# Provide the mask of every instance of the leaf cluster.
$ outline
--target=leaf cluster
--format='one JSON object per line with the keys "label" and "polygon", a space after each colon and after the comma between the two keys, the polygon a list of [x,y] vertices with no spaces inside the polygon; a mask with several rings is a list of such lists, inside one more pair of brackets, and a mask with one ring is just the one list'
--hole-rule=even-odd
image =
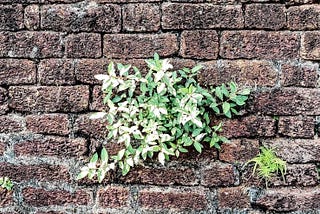
{"label": "leaf cluster", "polygon": [[0,182],[1,188],[3,188],[9,191],[12,190],[13,184],[11,180],[7,177],[0,177]]}

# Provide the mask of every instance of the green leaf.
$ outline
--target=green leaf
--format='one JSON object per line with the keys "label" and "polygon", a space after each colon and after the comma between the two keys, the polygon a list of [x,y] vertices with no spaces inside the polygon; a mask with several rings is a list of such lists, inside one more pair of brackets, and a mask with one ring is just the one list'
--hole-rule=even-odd
{"label": "green leaf", "polygon": [[216,87],[215,91],[215,95],[222,101],[223,101],[223,94],[220,87]]}
{"label": "green leaf", "polygon": [[229,111],[230,113],[230,103],[226,102],[223,102],[222,106],[223,112],[226,116]]}
{"label": "green leaf", "polygon": [[101,161],[108,162],[108,153],[106,149],[105,148],[104,146],[101,151]]}
{"label": "green leaf", "polygon": [[188,150],[182,147],[179,147],[178,150],[183,153],[187,153],[188,151]]}
{"label": "green leaf", "polygon": [[95,153],[94,154],[90,160],[90,163],[96,163],[98,159],[98,155],[99,154]]}
{"label": "green leaf", "polygon": [[165,163],[165,156],[163,152],[159,152],[158,155],[158,160],[163,166]]}
{"label": "green leaf", "polygon": [[248,88],[246,88],[242,90],[239,94],[244,95],[249,95],[250,93],[250,89]]}
{"label": "green leaf", "polygon": [[77,175],[76,180],[79,180],[84,178],[88,175],[89,169],[85,170],[81,170],[81,172]]}
{"label": "green leaf", "polygon": [[200,154],[202,151],[203,146],[199,143],[199,142],[195,141],[193,145],[194,145],[195,148]]}

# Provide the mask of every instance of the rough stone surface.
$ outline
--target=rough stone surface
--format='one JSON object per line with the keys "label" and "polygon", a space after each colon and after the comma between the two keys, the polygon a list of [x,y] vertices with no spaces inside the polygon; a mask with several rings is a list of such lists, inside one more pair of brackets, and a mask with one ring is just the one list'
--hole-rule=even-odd
{"label": "rough stone surface", "polygon": [[79,34],[72,34],[66,37],[66,53],[67,57],[74,58],[96,58],[101,57],[102,53],[101,41],[101,37],[99,34],[85,33],[81,33]]}
{"label": "rough stone surface", "polygon": [[13,5],[0,5],[0,30],[18,30],[23,28],[23,6],[20,4],[15,4]]}
{"label": "rough stone surface", "polygon": [[0,59],[0,85],[9,85],[28,84],[32,84],[36,83],[36,66],[34,62],[28,60],[10,59]]}
{"label": "rough stone surface", "polygon": [[109,186],[109,187],[102,189],[101,188],[98,192],[99,204],[103,207],[109,208],[113,208],[124,207],[129,206],[129,188],[122,187],[118,186]]}
{"label": "rough stone surface", "polygon": [[24,128],[24,119],[17,115],[15,115],[11,114],[13,115],[8,115],[0,116],[0,132],[3,133],[19,132],[23,130]]}
{"label": "rough stone surface", "polygon": [[318,60],[320,59],[320,32],[316,31],[317,32],[306,32],[302,35],[301,44],[301,56],[303,59]]}
{"label": "rough stone surface", "polygon": [[202,175],[201,184],[204,186],[212,187],[223,186],[234,185],[237,181],[237,176],[236,172],[234,168],[231,164],[227,164],[216,162],[202,169]]}
{"label": "rough stone surface", "polygon": [[315,121],[313,117],[280,117],[279,122],[279,134],[290,137],[301,138],[313,138],[315,134],[314,132],[315,128]]}
{"label": "rough stone surface", "polygon": [[250,208],[250,202],[247,188],[240,186],[241,187],[236,187],[222,188],[218,190],[219,208],[232,208],[239,209]]}
{"label": "rough stone surface", "polygon": [[35,30],[39,29],[40,25],[40,9],[39,5],[29,5],[25,7],[24,12],[24,24],[28,30]]}
{"label": "rough stone surface", "polygon": [[293,6],[291,7],[287,10],[288,24],[289,29],[294,30],[314,30],[319,29],[320,25],[320,6],[318,5],[304,5],[300,6]]}

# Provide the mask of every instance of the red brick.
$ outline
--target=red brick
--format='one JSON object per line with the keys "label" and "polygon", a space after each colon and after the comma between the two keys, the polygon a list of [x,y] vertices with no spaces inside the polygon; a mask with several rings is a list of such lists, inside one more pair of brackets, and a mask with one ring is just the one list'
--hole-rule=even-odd
{"label": "red brick", "polygon": [[40,23],[40,9],[39,5],[29,5],[25,7],[24,12],[24,24],[28,30],[35,30],[39,29]]}
{"label": "red brick", "polygon": [[235,163],[238,162],[245,162],[251,159],[256,156],[259,152],[259,143],[257,140],[243,139],[237,139],[233,140],[229,143],[223,143],[221,146],[221,150],[219,150],[219,159],[223,161]]}
{"label": "red brick", "polygon": [[219,46],[218,35],[216,31],[210,30],[197,30],[195,31],[183,31],[181,35],[181,44],[180,55],[183,57],[187,58],[206,59],[216,59],[218,55],[219,50]]}
{"label": "red brick", "polygon": [[242,186],[238,186],[240,187],[234,187],[224,188],[218,189],[218,194],[219,206],[220,210],[222,208],[228,208],[241,209],[250,208],[250,201],[248,192],[246,188]]}
{"label": "red brick", "polygon": [[156,51],[160,56],[168,56],[172,55],[178,51],[177,35],[169,33],[164,33],[162,34],[106,34],[104,37],[104,56],[111,58],[145,58],[152,57]]}
{"label": "red brick", "polygon": [[123,8],[123,27],[125,31],[146,32],[154,31],[158,31],[160,28],[160,8],[158,4],[139,3],[141,4],[125,4]]}
{"label": "red brick", "polygon": [[50,156],[63,158],[68,157],[73,157],[82,158],[87,152],[87,141],[83,138],[78,138],[72,139],[60,137],[53,137],[49,136],[41,139],[36,139],[26,140],[22,142],[15,144],[14,147],[15,154],[18,156],[36,156],[41,157],[46,156],[50,157]]}
{"label": "red brick", "polygon": [[243,117],[236,119],[228,119],[223,121],[223,125],[221,135],[229,138],[234,137],[256,137],[261,136],[270,137],[275,135],[276,128],[275,121],[275,120],[270,117],[266,116],[256,116],[252,115],[250,116]]}
{"label": "red brick", "polygon": [[307,115],[320,115],[320,108],[318,108],[320,105],[320,92],[318,89],[292,88],[282,88],[281,90],[277,89],[271,91],[267,91],[255,94],[253,100],[254,102],[252,107],[254,111],[260,112],[264,114],[277,115],[300,115],[298,114]]}
{"label": "red brick", "polygon": [[4,114],[9,110],[8,105],[8,92],[5,88],[1,88],[0,86],[0,115]]}
{"label": "red brick", "polygon": [[82,33],[78,34],[72,34],[67,36],[66,39],[66,53],[67,57],[74,58],[83,58],[81,57],[88,58],[98,58],[102,56],[101,37],[102,36],[98,34],[86,33]]}
{"label": "red brick", "polygon": [[2,85],[6,85],[27,84],[34,84],[36,81],[36,66],[34,62],[28,60],[12,59],[0,59],[0,84]]}
{"label": "red brick", "polygon": [[0,5],[0,30],[18,30],[23,28],[24,27],[23,22],[23,6],[19,4],[15,4],[13,5]]}
{"label": "red brick", "polygon": [[50,32],[39,32],[33,31],[31,32],[21,31],[19,32],[0,32],[0,41],[2,41],[0,44],[0,57],[8,57],[31,58],[39,58],[58,57],[62,57],[63,55],[62,37],[63,35],[62,33]]}
{"label": "red brick", "polygon": [[75,79],[75,72],[74,63],[72,60],[66,59],[45,59],[40,62],[38,68],[38,78],[40,83],[44,85],[68,85],[75,84],[76,80]]}
{"label": "red brick", "polygon": [[319,78],[318,69],[319,71],[319,65],[314,63],[283,63],[281,66],[281,74],[280,79],[282,87],[283,86],[288,86],[309,87],[316,87],[318,83],[316,82]]}
{"label": "red brick", "polygon": [[59,87],[53,86],[48,87],[36,86],[15,86],[9,88],[9,95],[11,98],[10,107],[18,111],[27,112],[55,112],[59,111],[64,112],[78,112],[86,110],[88,106],[89,94],[89,86],[63,86]]}
{"label": "red brick", "polygon": [[303,59],[318,60],[320,59],[320,32],[316,31],[318,32],[304,32],[302,36],[301,43],[301,56]]}
{"label": "red brick", "polygon": [[285,5],[275,4],[249,4],[245,6],[245,27],[249,28],[260,29],[267,29],[278,30],[282,28],[286,27]]}
{"label": "red brick", "polygon": [[101,86],[95,86],[93,89],[92,95],[93,99],[92,97],[92,102],[90,106],[90,110],[97,111],[104,111],[108,108],[103,104],[103,92],[101,90]]}
{"label": "red brick", "polygon": [[6,144],[2,142],[0,142],[0,155],[2,156],[4,153],[6,149]]}
{"label": "red brick", "polygon": [[16,182],[27,181],[34,179],[34,180],[41,181],[68,181],[70,180],[70,176],[67,168],[57,165],[39,164],[41,165],[18,165],[6,163],[1,163],[0,166],[0,176],[7,176],[12,180]]}
{"label": "red brick", "polygon": [[206,85],[220,85],[227,82],[234,81],[241,85],[264,86],[275,86],[277,82],[278,76],[278,72],[272,63],[268,61],[260,60],[237,60],[233,61],[227,60],[220,60],[218,61],[210,61],[202,64],[203,68],[198,75],[198,80],[201,84]]}
{"label": "red brick", "polygon": [[65,4],[45,5],[41,7],[41,28],[47,30],[77,32],[85,31],[86,32],[120,32],[121,10],[120,5],[99,5],[95,2],[91,2],[85,2],[74,4]]}
{"label": "red brick", "polygon": [[320,140],[318,139],[313,140],[309,139],[283,139],[279,138],[281,139],[276,139],[272,141],[266,140],[264,143],[267,147],[276,149],[275,150],[277,155],[289,163],[300,163],[319,162],[320,160]]}
{"label": "red brick", "polygon": [[24,120],[20,116],[11,114],[12,115],[8,115],[0,116],[0,133],[4,133],[19,132],[23,130],[24,128]]}
{"label": "red brick", "polygon": [[228,6],[205,4],[169,3],[164,3],[162,6],[162,28],[167,29],[204,29],[221,28],[238,29],[243,27],[244,20],[242,14],[241,5],[232,6]]}
{"label": "red brick", "polygon": [[288,5],[301,4],[310,4],[315,3],[318,1],[316,0],[286,0],[286,4]]}
{"label": "red brick", "polygon": [[47,190],[38,188],[28,187],[24,189],[23,188],[22,193],[24,200],[25,203],[35,207],[41,207],[53,205],[87,205],[92,203],[92,201],[91,194],[83,190],[78,190],[74,192],[71,192],[63,190]]}
{"label": "red brick", "polygon": [[139,191],[138,201],[140,206],[143,208],[152,209],[171,209],[175,212],[186,210],[190,211],[191,210],[202,210],[202,211],[206,210],[208,206],[208,202],[206,198],[205,192],[203,188],[147,188]]}
{"label": "red brick", "polygon": [[0,191],[0,207],[5,207],[9,206],[13,204],[13,193],[12,191],[8,191],[4,189],[1,188]]}
{"label": "red brick", "polygon": [[107,123],[102,120],[98,119],[89,119],[89,115],[80,115],[77,119],[74,126],[75,132],[83,135],[90,136],[96,138],[105,138],[107,135],[107,131],[106,127]]}
{"label": "red brick", "polygon": [[250,59],[254,58],[261,59],[283,59],[298,58],[300,44],[299,37],[297,33],[289,32],[280,32],[258,31],[223,31],[221,37],[220,52],[220,56],[224,58],[234,59],[241,58],[245,58]]}
{"label": "red brick", "polygon": [[231,164],[227,164],[218,162],[213,162],[215,163],[206,166],[202,168],[201,173],[202,174],[201,185],[210,187],[225,186],[233,185],[237,183],[239,179],[235,169]]}
{"label": "red brick", "polygon": [[283,116],[285,117],[280,117],[279,122],[279,134],[290,137],[299,138],[297,137],[304,138],[313,138],[315,134],[315,121],[313,117],[305,117],[307,116],[301,117],[302,116],[296,117],[287,117]]}
{"label": "red brick", "polygon": [[98,193],[98,197],[99,205],[103,207],[112,208],[129,207],[129,199],[130,195],[129,188],[125,187],[117,186],[109,186],[107,187],[99,190]]}
{"label": "red brick", "polygon": [[67,135],[70,133],[69,127],[70,125],[68,118],[68,115],[64,114],[44,114],[40,115],[30,115],[26,117],[26,123],[27,129],[34,133],[50,134]]}
{"label": "red brick", "polygon": [[319,19],[320,17],[320,6],[318,5],[304,5],[300,6],[293,6],[287,9],[288,28],[292,30],[312,30],[319,29],[320,27]]}
{"label": "red brick", "polygon": [[295,211],[300,210],[316,210],[320,208],[320,188],[307,188],[299,189],[289,188],[291,189],[285,188],[280,189],[268,189],[255,200],[253,204],[266,210],[281,212]]}
{"label": "red brick", "polygon": [[135,3],[140,2],[144,3],[151,2],[161,2],[161,0],[96,0],[97,3]]}

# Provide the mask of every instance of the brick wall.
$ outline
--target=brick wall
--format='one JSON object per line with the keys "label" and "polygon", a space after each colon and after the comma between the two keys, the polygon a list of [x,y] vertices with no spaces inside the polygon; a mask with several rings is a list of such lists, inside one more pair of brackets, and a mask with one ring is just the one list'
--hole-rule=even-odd
{"label": "brick wall", "polygon": [[[317,167],[320,163],[320,142],[319,138],[320,110],[319,68],[320,56],[320,0],[116,0],[80,1],[76,0],[0,0],[0,176],[10,176],[15,184],[13,192],[0,191],[0,213],[204,213],[251,213],[309,211],[320,212],[320,191]],[[88,112],[102,110],[100,87],[92,75],[104,72],[110,59],[142,66],[145,58],[151,57],[154,52],[169,58],[176,68],[202,63],[206,67],[199,75],[200,83],[215,85],[231,80],[251,85],[255,90],[242,118],[225,121],[224,134],[231,139],[231,143],[223,145],[221,150],[208,149],[200,156],[194,151],[164,166],[150,162],[144,167],[137,168],[123,178],[119,173],[113,173],[101,184],[87,180],[75,181],[79,168],[97,148],[105,135],[104,124],[88,120]],[[243,168],[243,164],[258,153],[259,147],[263,144],[276,148],[277,154],[289,163],[285,183],[279,177],[272,180],[268,189],[264,189],[264,183],[251,175],[251,169]],[[117,145],[109,145],[110,150],[117,151]]]}

